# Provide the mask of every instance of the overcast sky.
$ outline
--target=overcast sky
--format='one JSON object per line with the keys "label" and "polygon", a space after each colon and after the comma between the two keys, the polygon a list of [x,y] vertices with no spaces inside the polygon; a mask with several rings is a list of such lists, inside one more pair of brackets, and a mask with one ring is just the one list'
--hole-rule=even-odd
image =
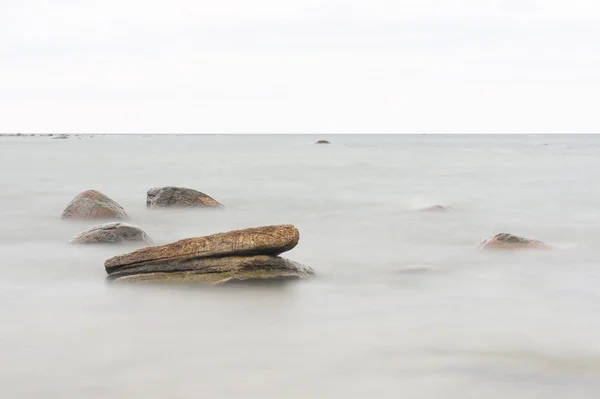
{"label": "overcast sky", "polygon": [[600,132],[600,0],[259,0],[101,0],[0,0],[0,132],[279,132],[283,133],[410,132]]}

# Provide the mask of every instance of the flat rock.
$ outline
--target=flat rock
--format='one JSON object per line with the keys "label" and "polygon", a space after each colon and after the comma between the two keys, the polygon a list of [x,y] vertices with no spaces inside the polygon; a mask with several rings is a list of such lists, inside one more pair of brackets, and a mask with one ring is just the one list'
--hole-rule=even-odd
{"label": "flat rock", "polygon": [[69,136],[64,134],[60,134],[62,135],[53,136],[52,139],[69,139]]}
{"label": "flat rock", "polygon": [[521,237],[505,233],[499,233],[492,237],[485,240],[480,243],[480,247],[483,249],[505,249],[509,250],[516,249],[551,249],[550,246],[540,241]]}
{"label": "flat rock", "polygon": [[187,188],[170,186],[168,187],[162,187],[152,188],[147,191],[147,198],[146,203],[147,207],[223,207],[220,203],[211,197],[199,191]]}
{"label": "flat rock", "polygon": [[83,231],[71,239],[70,243],[78,244],[101,243],[113,243],[136,242],[141,242],[149,245],[153,245],[152,239],[147,235],[145,231],[138,227],[130,224],[118,222],[111,222],[113,223],[108,223],[97,225]]}
{"label": "flat rock", "polygon": [[327,140],[319,140],[314,144],[332,144]]}
{"label": "flat rock", "polygon": [[277,256],[263,255],[255,256],[234,256],[210,258],[198,258],[194,259],[151,262],[124,269],[120,269],[109,274],[108,279],[112,281],[129,281],[133,282],[180,283],[226,284],[245,281],[250,282],[264,281],[269,282],[281,280],[290,280],[306,278],[315,273],[310,267]]}
{"label": "flat rock", "polygon": [[296,246],[299,240],[299,231],[292,225],[277,225],[260,227],[215,234],[207,236],[184,239],[170,244],[159,246],[144,248],[133,252],[108,259],[105,263],[106,270],[110,274],[118,270],[134,267],[147,262],[157,262],[164,263],[168,261],[215,257],[262,255],[277,255],[290,250]]}
{"label": "flat rock", "polygon": [[123,208],[117,203],[105,195],[95,190],[88,190],[78,195],[68,204],[61,217],[63,219],[116,219],[125,220],[130,218]]}

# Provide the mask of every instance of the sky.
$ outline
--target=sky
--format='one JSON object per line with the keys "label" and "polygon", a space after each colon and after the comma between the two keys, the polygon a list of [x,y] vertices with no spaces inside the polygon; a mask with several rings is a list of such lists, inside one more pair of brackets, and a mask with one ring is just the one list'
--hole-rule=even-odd
{"label": "sky", "polygon": [[243,0],[100,0],[0,0],[0,132],[7,133],[175,133],[575,133],[600,132],[600,2],[596,0]]}

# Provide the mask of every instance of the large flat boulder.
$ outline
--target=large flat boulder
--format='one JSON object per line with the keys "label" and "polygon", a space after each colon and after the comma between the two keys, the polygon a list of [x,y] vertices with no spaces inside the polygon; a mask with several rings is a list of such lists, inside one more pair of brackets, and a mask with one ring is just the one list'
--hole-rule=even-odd
{"label": "large flat boulder", "polygon": [[485,240],[480,243],[480,247],[483,249],[497,249],[504,250],[527,249],[551,249],[551,247],[543,242],[513,235],[506,233],[499,233],[492,237]]}
{"label": "large flat boulder", "polygon": [[87,190],[76,196],[67,206],[63,212],[61,218],[64,219],[112,219],[127,220],[129,217],[123,208],[116,202],[102,193],[95,190]]}
{"label": "large flat boulder", "polygon": [[117,270],[121,270],[149,262],[159,262],[163,263],[167,261],[215,257],[262,255],[277,255],[290,250],[296,246],[299,240],[299,231],[292,225],[279,225],[275,226],[267,226],[234,231],[206,236],[185,239],[166,245],[144,248],[133,252],[108,259],[105,263],[105,268],[109,274]]}
{"label": "large flat boulder", "polygon": [[147,191],[147,196],[146,205],[151,208],[178,207],[223,207],[220,203],[211,197],[201,192],[189,188],[177,187],[158,187],[156,188],[152,188]]}
{"label": "large flat boulder", "polygon": [[114,243],[139,242],[150,245],[154,244],[152,240],[145,231],[138,227],[130,224],[118,222],[113,222],[94,226],[81,232],[71,239],[69,243],[78,244],[101,243]]}

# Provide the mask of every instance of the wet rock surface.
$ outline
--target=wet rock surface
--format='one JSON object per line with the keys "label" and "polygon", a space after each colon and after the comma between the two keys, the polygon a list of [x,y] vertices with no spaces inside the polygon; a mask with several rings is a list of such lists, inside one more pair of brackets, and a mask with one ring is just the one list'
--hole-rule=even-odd
{"label": "wet rock surface", "polygon": [[165,245],[140,249],[131,253],[110,258],[105,263],[108,279],[114,281],[184,283],[229,284],[235,282],[292,280],[305,278],[315,273],[311,268],[281,257],[277,255],[295,248],[299,240],[299,231],[292,224],[260,227],[215,234],[209,236],[189,238]]}
{"label": "wet rock surface", "polygon": [[70,243],[77,244],[104,243],[140,242],[149,245],[153,245],[153,240],[149,237],[145,231],[138,227],[130,224],[118,222],[113,222],[94,226],[78,234],[70,240]]}
{"label": "wet rock surface", "polygon": [[151,208],[154,207],[220,207],[224,206],[211,197],[203,193],[193,189],[180,187],[168,186],[170,187],[158,187],[149,189],[147,192],[146,206]]}
{"label": "wet rock surface", "polygon": [[66,219],[112,219],[127,220],[129,217],[123,208],[116,202],[107,196],[95,190],[87,190],[76,196],[67,206],[63,212],[61,218]]}
{"label": "wet rock surface", "polygon": [[483,249],[505,249],[509,250],[516,249],[550,249],[551,247],[543,242],[513,235],[506,233],[499,233],[492,237],[485,240],[480,243],[480,247]]}

